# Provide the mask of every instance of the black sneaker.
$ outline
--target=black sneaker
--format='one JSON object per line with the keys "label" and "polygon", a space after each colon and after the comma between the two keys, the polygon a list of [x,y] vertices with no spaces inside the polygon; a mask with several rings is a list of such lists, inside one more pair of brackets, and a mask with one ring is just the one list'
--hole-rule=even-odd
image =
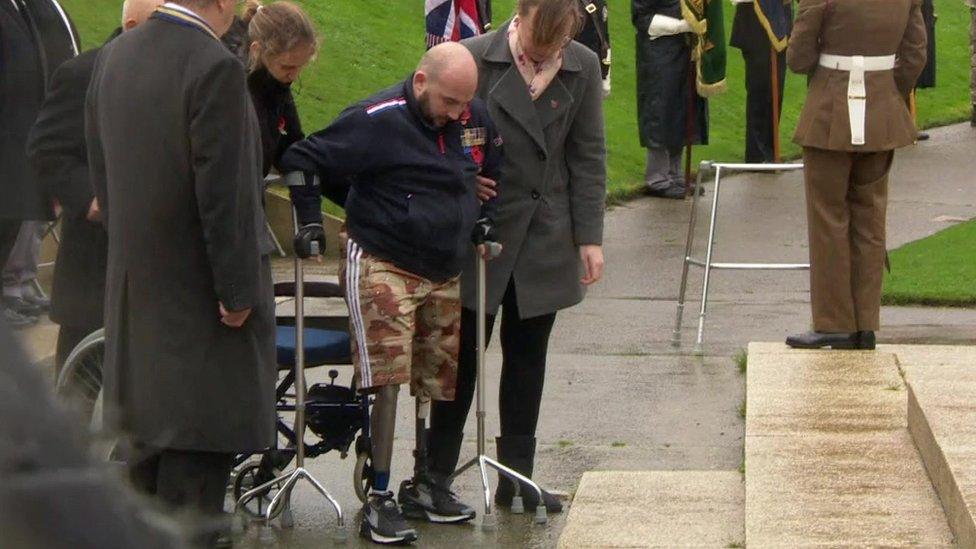
{"label": "black sneaker", "polygon": [[412,519],[420,519],[439,524],[461,523],[475,518],[476,512],[470,507],[461,502],[454,493],[450,491],[448,483],[423,476],[419,481],[406,480],[401,484],[398,496],[398,500],[405,516]]}
{"label": "black sneaker", "polygon": [[417,540],[417,531],[408,526],[391,492],[385,492],[371,493],[363,510],[363,516],[360,531],[361,536],[379,544],[407,544]]}

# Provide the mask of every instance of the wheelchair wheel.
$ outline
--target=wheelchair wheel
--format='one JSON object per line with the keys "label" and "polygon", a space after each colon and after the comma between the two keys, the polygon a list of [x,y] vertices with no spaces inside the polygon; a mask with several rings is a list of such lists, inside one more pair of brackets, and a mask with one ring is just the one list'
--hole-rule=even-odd
{"label": "wheelchair wheel", "polygon": [[[269,481],[274,478],[265,470],[260,461],[244,465],[239,471],[234,481],[233,488],[234,501],[238,501],[248,491]],[[246,515],[252,518],[263,518],[273,498],[277,492],[277,488],[272,487],[268,492],[259,497],[253,499],[241,508]],[[286,506],[281,504],[271,518],[277,518]]]}
{"label": "wheelchair wheel", "polygon": [[373,485],[374,479],[374,471],[372,465],[369,439],[361,436],[357,439],[356,448],[356,454],[357,460],[354,468],[353,477],[354,488],[357,496],[363,504],[368,500],[368,494]]}
{"label": "wheelchair wheel", "polygon": [[98,422],[92,427],[96,430],[101,429],[101,396],[103,379],[104,349],[104,330],[101,329],[84,338],[71,352],[65,362],[56,384],[56,394],[80,413],[85,423]]}

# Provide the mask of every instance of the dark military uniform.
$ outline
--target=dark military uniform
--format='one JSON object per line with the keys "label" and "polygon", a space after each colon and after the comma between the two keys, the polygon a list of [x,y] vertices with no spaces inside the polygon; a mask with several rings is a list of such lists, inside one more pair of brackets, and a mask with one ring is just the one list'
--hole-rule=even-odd
{"label": "dark military uniform", "polygon": [[641,145],[649,150],[645,183],[652,193],[679,185],[683,189],[674,196],[683,196],[685,183],[679,169],[682,149],[690,140],[692,144],[707,144],[708,120],[707,101],[696,93],[694,78],[696,67],[691,58],[693,40],[690,29],[673,34],[650,37],[649,30],[652,22],[657,15],[682,20],[681,0],[632,0],[632,21],[636,30],[638,127]]}
{"label": "dark military uniform", "polygon": [[609,12],[607,0],[580,0],[581,5],[584,12],[584,25],[576,39],[578,41],[596,53],[601,63],[601,73],[604,84],[604,93],[609,94],[610,88],[611,46],[608,20]]}
{"label": "dark military uniform", "polygon": [[[736,5],[730,40],[730,45],[741,50],[745,64],[746,108],[745,161],[752,163],[772,162],[775,158],[774,147],[772,65],[771,53],[773,48],[769,35],[759,18],[754,3],[750,0],[733,0]],[[778,108],[781,112],[786,69],[786,55],[785,50],[777,52]],[[785,4],[785,17],[788,27],[792,27],[792,2]]]}

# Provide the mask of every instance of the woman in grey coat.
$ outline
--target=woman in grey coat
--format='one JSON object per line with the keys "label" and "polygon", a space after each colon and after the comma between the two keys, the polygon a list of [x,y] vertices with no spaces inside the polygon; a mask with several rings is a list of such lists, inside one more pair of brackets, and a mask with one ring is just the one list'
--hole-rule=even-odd
{"label": "woman in grey coat", "polygon": [[[544,381],[548,341],[557,311],[581,302],[586,288],[600,279],[603,268],[602,238],[606,178],[601,69],[596,54],[573,40],[583,21],[578,0],[519,0],[514,18],[494,32],[465,41],[479,65],[479,96],[487,102],[491,116],[505,141],[505,160],[497,191],[496,239],[504,245],[503,254],[489,263],[487,273],[487,314],[490,333],[500,305],[503,360],[499,402],[502,435],[496,441],[499,461],[530,477],[532,473],[537,423]],[[456,401],[434,403],[429,443],[432,476],[443,479],[456,468],[463,427],[472,399],[475,381],[476,319],[474,255],[472,251],[462,276],[463,307]],[[515,486],[503,479],[496,494],[497,504],[510,507]],[[545,503],[552,512],[561,510],[560,502],[546,493]],[[529,509],[537,504],[530,490],[521,490]]]}

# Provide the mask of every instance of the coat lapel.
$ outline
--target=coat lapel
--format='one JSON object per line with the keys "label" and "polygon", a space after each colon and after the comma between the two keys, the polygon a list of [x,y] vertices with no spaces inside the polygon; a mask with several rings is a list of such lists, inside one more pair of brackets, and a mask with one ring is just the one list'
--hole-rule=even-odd
{"label": "coat lapel", "polygon": [[527,85],[514,63],[508,43],[508,23],[501,26],[496,32],[484,55],[485,60],[495,65],[498,70],[504,71],[501,76],[489,91],[489,97],[498,103],[500,107],[510,115],[513,119],[536,143],[543,152],[547,149],[542,124],[539,118],[534,104],[527,92]]}
{"label": "coat lapel", "polygon": [[535,102],[535,108],[540,124],[543,129],[547,128],[551,123],[563,117],[572,105],[574,100],[572,95],[563,83],[562,75],[557,75],[539,98]]}

